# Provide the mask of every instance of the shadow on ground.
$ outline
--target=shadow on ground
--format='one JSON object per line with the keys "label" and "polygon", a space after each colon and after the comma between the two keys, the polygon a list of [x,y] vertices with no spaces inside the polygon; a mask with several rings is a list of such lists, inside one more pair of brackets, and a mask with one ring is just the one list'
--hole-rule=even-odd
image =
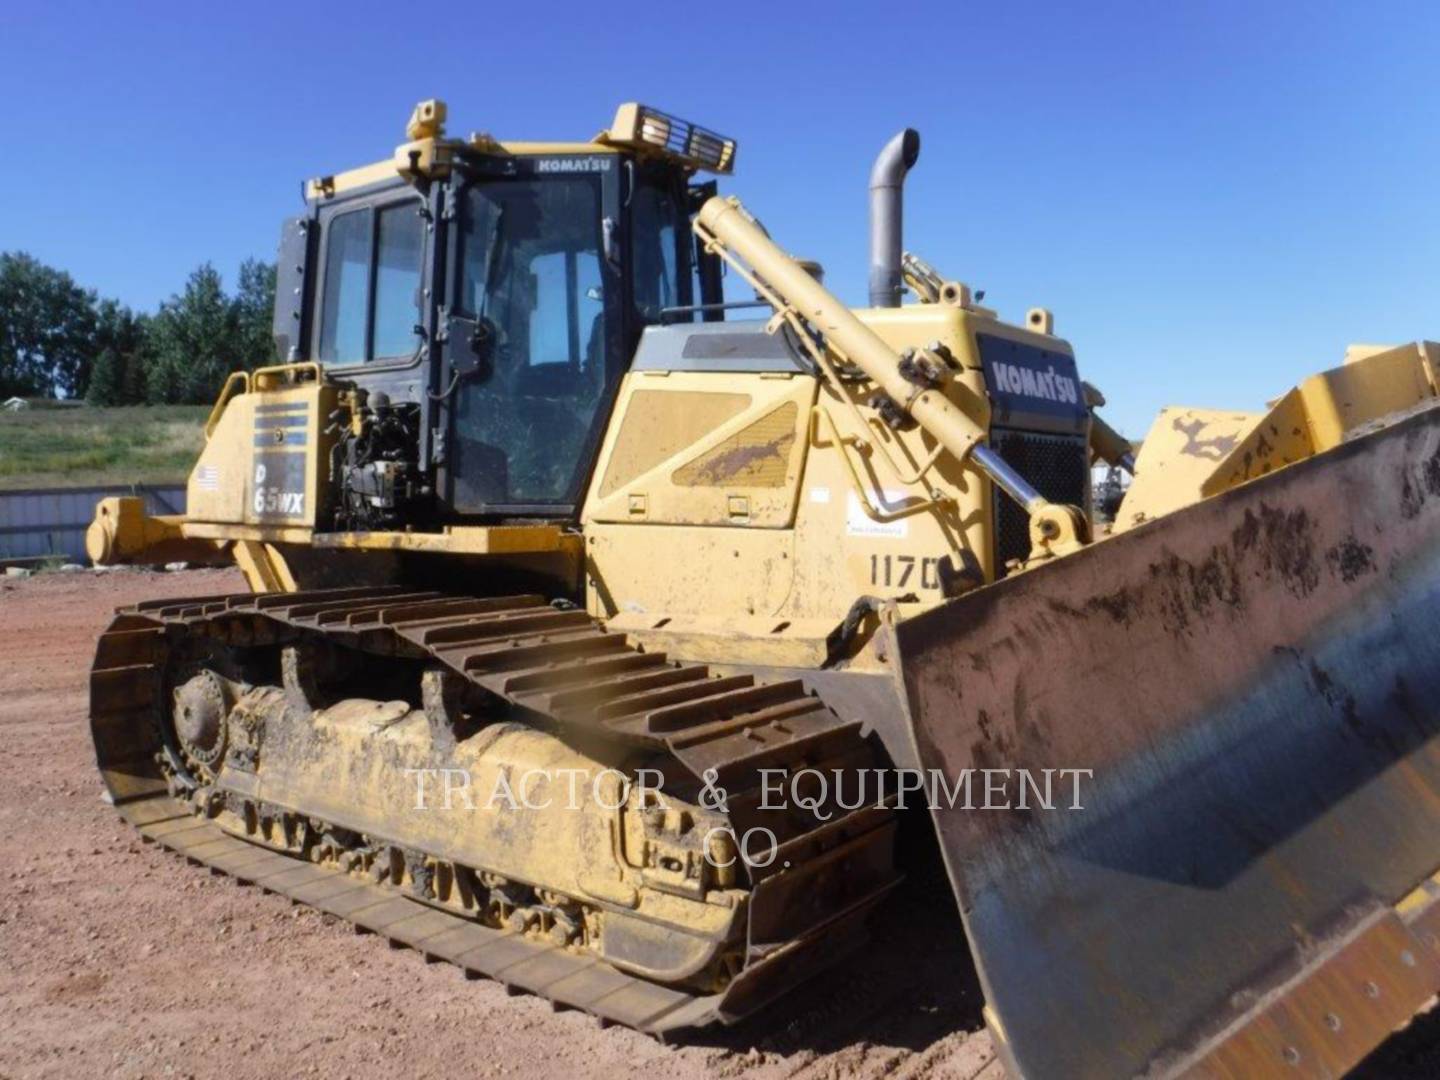
{"label": "shadow on ground", "polygon": [[983,1028],[982,1008],[984,1001],[962,924],[928,821],[904,821],[897,855],[908,876],[895,893],[872,918],[870,940],[842,961],[735,1027],[702,1029],[677,1039],[678,1044],[736,1051],[751,1049],[786,1055],[808,1051],[824,1056],[852,1044],[861,1033],[868,1043],[920,1052],[954,1032],[974,1032]]}

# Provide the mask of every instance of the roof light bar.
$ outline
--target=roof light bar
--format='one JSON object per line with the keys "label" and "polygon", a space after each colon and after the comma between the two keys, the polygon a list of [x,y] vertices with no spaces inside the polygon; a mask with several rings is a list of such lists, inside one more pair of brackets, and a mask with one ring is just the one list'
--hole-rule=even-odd
{"label": "roof light bar", "polygon": [[606,135],[606,142],[651,149],[696,168],[719,173],[729,173],[733,170],[736,141],[652,108],[634,103],[626,103],[618,109],[614,123]]}

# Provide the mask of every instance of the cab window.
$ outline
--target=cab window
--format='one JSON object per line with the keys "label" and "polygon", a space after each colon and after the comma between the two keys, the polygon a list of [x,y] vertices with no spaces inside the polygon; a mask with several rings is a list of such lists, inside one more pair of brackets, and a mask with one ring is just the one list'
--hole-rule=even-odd
{"label": "cab window", "polygon": [[344,364],[408,357],[420,346],[416,328],[422,321],[421,289],[424,222],[414,199],[381,207],[365,207],[335,215],[327,225],[318,354],[322,362]]}
{"label": "cab window", "polygon": [[[688,259],[681,263],[682,243],[689,243],[689,224],[673,186],[662,182],[644,182],[637,187],[631,200],[633,274],[635,303],[643,323],[659,322],[665,309],[692,304]],[[682,316],[669,321],[688,321],[688,316]]]}

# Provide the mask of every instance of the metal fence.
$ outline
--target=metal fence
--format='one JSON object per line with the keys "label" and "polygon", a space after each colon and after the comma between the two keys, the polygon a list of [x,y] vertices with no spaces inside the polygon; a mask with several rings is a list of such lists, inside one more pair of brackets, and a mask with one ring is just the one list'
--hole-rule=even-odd
{"label": "metal fence", "polygon": [[84,542],[85,531],[94,516],[96,503],[105,496],[132,495],[144,497],[149,514],[180,514],[185,510],[186,490],[183,485],[148,486],[135,485],[83,488],[61,488],[0,491],[0,560],[58,557],[70,562],[88,563]]}

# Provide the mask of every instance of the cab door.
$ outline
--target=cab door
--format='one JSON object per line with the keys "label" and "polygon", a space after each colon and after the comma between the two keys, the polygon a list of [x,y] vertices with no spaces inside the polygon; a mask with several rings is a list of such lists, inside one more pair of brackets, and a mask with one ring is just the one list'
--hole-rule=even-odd
{"label": "cab door", "polygon": [[456,515],[575,517],[628,355],[624,257],[620,226],[623,159],[612,152],[466,159],[446,196],[449,241],[440,366],[444,443],[439,487]]}

